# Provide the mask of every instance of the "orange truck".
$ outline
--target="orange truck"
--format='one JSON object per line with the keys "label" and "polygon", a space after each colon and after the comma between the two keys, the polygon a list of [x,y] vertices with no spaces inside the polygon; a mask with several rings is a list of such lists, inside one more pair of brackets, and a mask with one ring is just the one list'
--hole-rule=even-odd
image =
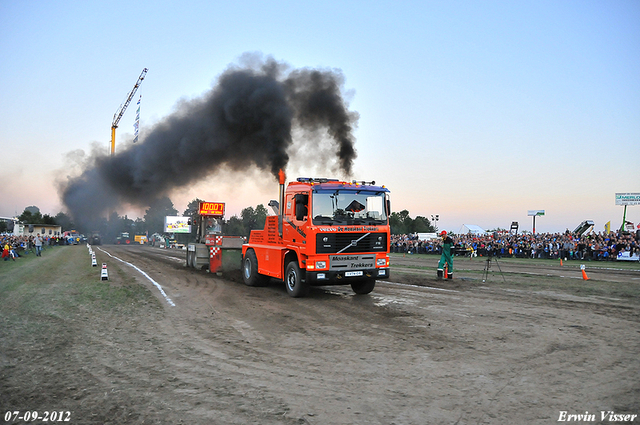
{"label": "orange truck", "polygon": [[188,223],[196,227],[196,242],[187,244],[186,265],[191,268],[206,269],[212,273],[222,272],[232,269],[237,270],[241,257],[241,249],[245,238],[237,236],[222,236],[220,220],[224,217],[225,204],[218,202],[200,202],[198,211]]}
{"label": "orange truck", "polygon": [[323,178],[299,178],[285,187],[285,173],[279,172],[280,199],[269,203],[277,215],[267,217],[264,230],[251,230],[249,242],[242,246],[242,274],[244,283],[250,286],[264,286],[272,278],[283,280],[289,295],[293,297],[304,297],[312,286],[339,285],[350,285],[356,294],[368,294],[374,289],[376,280],[389,278],[390,214],[389,190],[372,182],[349,182]]}

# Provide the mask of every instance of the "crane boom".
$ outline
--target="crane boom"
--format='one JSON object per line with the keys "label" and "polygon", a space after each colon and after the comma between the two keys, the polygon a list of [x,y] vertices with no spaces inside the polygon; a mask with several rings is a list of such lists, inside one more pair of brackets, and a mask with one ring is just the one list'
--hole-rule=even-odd
{"label": "crane boom", "polygon": [[126,100],[118,109],[115,113],[114,116],[111,129],[111,155],[115,155],[115,131],[117,127],[120,120],[135,94],[141,83],[144,79],[148,71],[148,68],[144,68],[132,90],[130,92]]}

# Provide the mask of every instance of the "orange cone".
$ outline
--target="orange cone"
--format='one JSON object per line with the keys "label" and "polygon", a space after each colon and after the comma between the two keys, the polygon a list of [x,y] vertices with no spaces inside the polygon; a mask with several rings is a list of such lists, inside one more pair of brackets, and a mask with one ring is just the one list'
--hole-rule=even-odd
{"label": "orange cone", "polygon": [[583,265],[581,265],[582,276],[583,280],[589,280],[589,279],[587,275],[585,270],[585,266]]}
{"label": "orange cone", "polygon": [[561,257],[560,261],[560,265],[563,266],[563,261]]}

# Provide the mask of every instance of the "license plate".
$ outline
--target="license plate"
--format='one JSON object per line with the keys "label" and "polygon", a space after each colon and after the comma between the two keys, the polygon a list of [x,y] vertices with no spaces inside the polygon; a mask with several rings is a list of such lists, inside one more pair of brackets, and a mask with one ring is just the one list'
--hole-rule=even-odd
{"label": "license plate", "polygon": [[345,277],[363,276],[363,272],[361,271],[348,271],[350,272],[345,272]]}

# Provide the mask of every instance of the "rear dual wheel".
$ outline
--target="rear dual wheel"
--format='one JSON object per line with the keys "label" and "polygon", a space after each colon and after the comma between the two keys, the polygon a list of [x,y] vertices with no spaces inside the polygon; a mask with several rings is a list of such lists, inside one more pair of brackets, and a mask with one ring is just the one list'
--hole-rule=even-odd
{"label": "rear dual wheel", "polygon": [[[197,263],[197,251],[187,251],[187,267],[196,269]],[[209,266],[207,266],[206,265],[201,267],[201,269],[205,269]]]}
{"label": "rear dual wheel", "polygon": [[248,286],[266,286],[269,281],[269,277],[258,273],[258,263],[256,255],[254,249],[248,249],[245,254],[242,264],[242,274],[244,283]]}

